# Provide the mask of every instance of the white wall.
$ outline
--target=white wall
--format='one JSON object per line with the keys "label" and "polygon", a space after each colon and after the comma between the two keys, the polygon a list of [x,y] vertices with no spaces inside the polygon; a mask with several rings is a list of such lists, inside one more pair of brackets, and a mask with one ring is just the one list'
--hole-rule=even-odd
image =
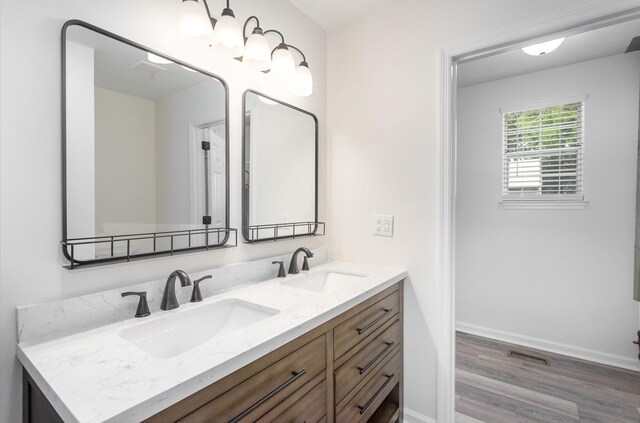
{"label": "white wall", "polygon": [[[609,360],[638,369],[637,348],[629,341],[637,330],[638,304],[632,299],[633,281],[636,158],[638,131],[638,108],[640,92],[640,55],[635,53],[614,56],[459,89],[458,98],[458,176],[456,262],[457,323],[463,329],[470,329],[489,334],[500,332],[526,338],[541,346],[555,345],[560,351],[576,354],[581,352],[591,359]],[[585,105],[584,160],[584,192],[588,204],[585,210],[506,210],[501,207],[502,123],[500,108],[578,96],[588,96]]]}
{"label": "white wall", "polygon": [[[302,99],[292,96],[264,74],[251,71],[235,60],[213,56],[209,48],[181,38],[177,33],[176,9],[181,2],[174,0],[113,0],[108,2],[95,0],[71,0],[19,2],[0,0],[0,340],[0,423],[20,422],[21,387],[20,367],[15,357],[15,305],[43,302],[165,277],[176,268],[193,271],[245,260],[289,252],[302,245],[314,248],[328,243],[328,237],[254,245],[241,244],[235,248],[72,271],[61,268],[64,262],[59,244],[61,237],[61,189],[60,30],[66,20],[75,18],[84,20],[219,75],[230,84],[230,148],[231,226],[238,228],[241,223],[241,156],[242,92],[250,87],[317,114],[320,120],[320,218],[325,216],[326,37],[325,32],[285,0],[245,0],[232,3],[237,17],[242,20],[254,13],[260,17],[263,27],[280,29],[290,42],[306,52],[317,89],[312,97]],[[210,2],[214,13],[220,13],[224,2],[216,0]]]}
{"label": "white wall", "polygon": [[[436,415],[436,340],[438,333],[440,306],[440,292],[438,288],[438,257],[439,229],[437,225],[439,190],[441,115],[441,49],[455,43],[474,41],[478,36],[508,29],[513,30],[533,21],[537,23],[551,15],[572,12],[574,8],[605,1],[553,0],[528,1],[524,0],[402,0],[330,32],[328,38],[328,126],[328,200],[331,255],[335,258],[350,261],[405,266],[410,276],[406,289],[405,358],[405,405],[410,411],[407,421],[426,421]],[[393,238],[375,237],[370,234],[373,213],[395,214],[395,234]]]}
{"label": "white wall", "polygon": [[[95,86],[95,148],[96,152],[95,169],[95,197],[96,235],[127,233],[118,223],[129,224],[154,224],[156,220],[156,170],[155,166],[156,146],[155,125],[156,121],[155,102]],[[85,237],[91,233],[79,234]]]}

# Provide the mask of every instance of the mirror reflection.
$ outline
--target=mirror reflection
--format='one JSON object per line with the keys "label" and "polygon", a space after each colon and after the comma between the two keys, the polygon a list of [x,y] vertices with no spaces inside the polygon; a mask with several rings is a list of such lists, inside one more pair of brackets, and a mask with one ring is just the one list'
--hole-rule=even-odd
{"label": "mirror reflection", "polygon": [[252,91],[246,91],[245,96],[245,120],[243,157],[244,161],[243,214],[243,235],[246,240],[253,241],[282,238],[315,233],[317,229],[317,148],[317,120],[315,116],[307,112],[269,98]]}
{"label": "mirror reflection", "polygon": [[200,230],[193,236],[139,237],[136,241],[75,246],[75,259],[89,259],[116,256],[144,254],[224,243],[224,234],[205,235],[201,230],[209,228],[227,228],[227,156],[226,87],[220,80],[85,27],[71,24],[66,31],[65,51],[66,201],[66,239],[85,238],[132,234],[156,234],[177,231]]}

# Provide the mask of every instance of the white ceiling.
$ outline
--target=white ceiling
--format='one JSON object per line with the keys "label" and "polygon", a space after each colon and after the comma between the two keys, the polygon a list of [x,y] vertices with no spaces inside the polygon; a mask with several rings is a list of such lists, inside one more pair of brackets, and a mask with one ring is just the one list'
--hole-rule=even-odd
{"label": "white ceiling", "polygon": [[220,81],[202,73],[187,71],[175,63],[158,65],[162,70],[152,77],[131,69],[131,65],[141,61],[148,63],[147,52],[108,37],[81,26],[73,25],[67,31],[67,40],[89,47],[94,50],[95,72],[95,86],[153,101],[158,101],[191,87],[210,81],[218,94],[215,101],[224,101],[225,95],[225,88]]}
{"label": "white ceiling", "polygon": [[365,15],[369,14],[386,5],[399,0],[288,0],[314,21],[326,30],[334,28]]}
{"label": "white ceiling", "polygon": [[637,20],[618,24],[567,37],[563,44],[556,50],[546,55],[534,57],[526,54],[519,49],[468,62],[459,64],[458,69],[458,86],[463,87],[543,70],[609,56],[624,53],[633,37],[640,36],[640,20]]}

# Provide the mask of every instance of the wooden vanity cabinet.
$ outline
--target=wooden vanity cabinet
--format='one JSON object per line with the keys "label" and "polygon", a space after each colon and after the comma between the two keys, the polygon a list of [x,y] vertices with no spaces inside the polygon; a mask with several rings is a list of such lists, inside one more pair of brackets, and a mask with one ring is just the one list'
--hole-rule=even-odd
{"label": "wooden vanity cabinet", "polygon": [[[192,423],[272,423],[394,423],[402,421],[403,341],[403,281],[364,301],[337,317],[149,418],[143,423],[165,423],[169,422]],[[30,394],[25,390],[25,408],[46,409],[49,404],[37,404],[47,400],[41,395]],[[25,422],[37,423],[55,421],[38,419],[36,413],[28,413]],[[25,381],[32,382],[27,374]]]}

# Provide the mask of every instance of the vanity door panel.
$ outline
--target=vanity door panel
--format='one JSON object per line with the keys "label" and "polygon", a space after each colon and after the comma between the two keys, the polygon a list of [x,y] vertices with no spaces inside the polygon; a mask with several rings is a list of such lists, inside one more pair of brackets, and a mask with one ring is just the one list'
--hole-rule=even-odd
{"label": "vanity door panel", "polygon": [[313,388],[308,393],[298,400],[282,414],[275,418],[270,415],[274,412],[268,413],[255,423],[300,423],[304,422],[311,423],[317,423],[325,417],[326,412],[327,385],[325,379],[322,382]]}
{"label": "vanity door panel", "polygon": [[325,337],[321,336],[269,367],[251,377],[179,421],[183,423],[203,423],[214,422],[244,423],[253,422],[279,403],[291,395],[314,377],[325,370]]}

